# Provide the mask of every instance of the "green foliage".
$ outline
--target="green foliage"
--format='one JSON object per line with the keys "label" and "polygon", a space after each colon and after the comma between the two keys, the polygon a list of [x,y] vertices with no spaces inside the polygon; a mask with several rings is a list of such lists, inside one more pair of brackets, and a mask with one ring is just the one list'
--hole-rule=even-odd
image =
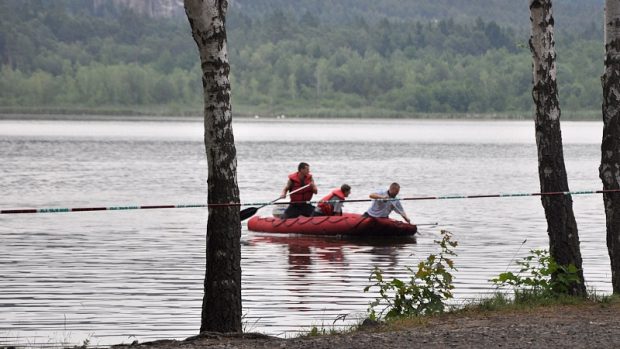
{"label": "green foliage", "polygon": [[356,327],[350,327],[346,328],[342,327],[338,328],[336,325],[336,321],[345,321],[347,314],[341,314],[332,322],[331,326],[326,326],[323,322],[320,326],[314,325],[310,328],[311,329],[300,336],[307,337],[311,337],[327,335],[333,335],[353,330]]}
{"label": "green foliage", "polygon": [[470,301],[455,311],[455,313],[466,314],[473,314],[492,311],[497,312],[511,312],[525,310],[529,311],[534,308],[541,307],[552,307],[560,305],[568,305],[577,306],[591,304],[595,304],[601,307],[607,307],[617,302],[617,297],[610,295],[597,295],[594,290],[589,290],[587,297],[573,296],[566,294],[559,294],[551,297],[533,294],[529,292],[515,298],[509,296],[504,292],[495,292],[492,296]]}
{"label": "green foliage", "polygon": [[[529,9],[526,3],[522,1],[506,0],[473,0],[465,1],[443,0],[414,0],[410,1],[394,0],[323,0],[301,1],[279,0],[235,0],[231,5],[231,12],[243,12],[245,16],[256,17],[261,17],[269,14],[276,8],[283,12],[292,16],[303,17],[309,17],[309,21],[318,21],[317,17],[331,24],[363,20],[375,22],[385,18],[398,22],[411,20],[420,21],[427,21],[431,19],[442,20],[457,18],[462,21],[472,22],[482,16],[493,19],[511,27],[528,28],[529,24]],[[568,28],[575,31],[590,30],[590,25],[600,20],[603,9],[603,0],[564,0],[553,6],[555,22],[563,28]]]}
{"label": "green foliage", "polygon": [[323,326],[319,327],[315,326],[310,327],[312,328],[308,332],[303,335],[306,337],[314,337],[328,335],[334,335],[340,333],[337,329],[333,328],[328,329]]}
{"label": "green foliage", "polygon": [[[419,263],[416,270],[406,267],[411,274],[410,278],[407,282],[396,278],[389,280],[384,279],[383,273],[379,268],[375,268],[368,279],[376,282],[364,288],[364,292],[368,292],[371,288],[378,287],[379,296],[369,306],[368,312],[371,319],[375,320],[383,318],[388,320],[403,317],[435,314],[444,312],[446,305],[446,301],[452,298],[453,278],[451,271],[456,270],[450,256],[457,255],[451,250],[457,246],[457,242],[451,240],[451,233],[447,231],[442,231],[442,240],[434,242],[440,246],[441,251],[438,255],[434,254],[429,255],[426,260]],[[384,306],[377,314],[375,308]]]}
{"label": "green foliage", "polygon": [[516,302],[532,297],[547,297],[551,298],[566,294],[570,291],[570,284],[579,283],[578,269],[575,265],[571,264],[567,266],[559,265],[550,255],[547,250],[530,250],[531,254],[516,262],[521,268],[517,274],[510,272],[501,273],[498,277],[491,280],[498,287],[510,286],[514,289]]}
{"label": "green foliage", "polygon": [[[306,115],[345,114],[356,116],[371,110],[387,115],[419,115],[425,113],[484,113],[529,112],[531,108],[531,57],[526,44],[527,37],[514,28],[483,20],[458,21],[441,15],[439,21],[398,18],[401,14],[423,9],[430,14],[442,8],[454,12],[456,7],[431,1],[408,3],[393,1],[355,3],[344,7],[344,2],[324,0],[327,7],[318,6],[319,1],[296,4],[306,9],[291,13],[294,7],[288,1],[280,7],[261,6],[265,1],[247,2],[242,9],[232,6],[229,12],[228,30],[231,70],[232,102],[235,110],[248,109],[273,114],[300,111]],[[150,19],[106,5],[95,10],[90,1],[62,0],[47,2],[26,0],[0,2],[0,107],[99,107],[186,106],[200,111],[202,87],[198,55],[186,18]],[[602,62],[600,36],[595,26],[584,25],[565,33],[557,31],[558,83],[563,111],[599,110],[601,102],[599,75]],[[333,14],[345,8],[361,11],[359,17],[330,21],[320,14]],[[464,6],[472,19],[475,8],[488,5],[479,2]],[[384,17],[370,16],[376,13],[393,13]],[[247,11],[262,14],[251,17],[246,15]],[[529,18],[524,5],[523,9],[525,22]]]}
{"label": "green foliage", "polygon": [[466,304],[462,309],[474,309],[486,311],[492,311],[500,309],[505,309],[512,305],[512,300],[507,297],[502,293],[497,293],[490,297],[481,299],[474,302],[470,304]]}

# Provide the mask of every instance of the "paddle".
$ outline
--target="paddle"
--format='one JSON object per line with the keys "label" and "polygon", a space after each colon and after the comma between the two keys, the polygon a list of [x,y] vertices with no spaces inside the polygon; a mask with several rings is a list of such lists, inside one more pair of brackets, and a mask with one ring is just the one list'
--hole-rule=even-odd
{"label": "paddle", "polygon": [[[242,221],[249,218],[255,214],[259,209],[271,204],[272,204],[278,201],[283,198],[278,198],[268,203],[258,207],[251,207],[240,211],[240,220]],[[306,185],[301,187],[288,193],[287,195],[289,195],[299,191],[306,188],[312,184],[308,184]]]}

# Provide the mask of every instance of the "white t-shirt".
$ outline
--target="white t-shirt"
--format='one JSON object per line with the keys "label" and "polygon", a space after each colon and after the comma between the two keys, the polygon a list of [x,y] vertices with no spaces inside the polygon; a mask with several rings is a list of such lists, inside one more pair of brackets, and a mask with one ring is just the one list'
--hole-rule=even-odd
{"label": "white t-shirt", "polygon": [[[392,210],[394,210],[401,215],[404,211],[404,210],[399,200],[397,199],[389,201],[385,201],[380,199],[372,200],[371,207],[367,210],[368,215],[372,217],[388,217]],[[388,190],[386,189],[374,191],[374,195],[375,194],[383,196],[388,196]]]}

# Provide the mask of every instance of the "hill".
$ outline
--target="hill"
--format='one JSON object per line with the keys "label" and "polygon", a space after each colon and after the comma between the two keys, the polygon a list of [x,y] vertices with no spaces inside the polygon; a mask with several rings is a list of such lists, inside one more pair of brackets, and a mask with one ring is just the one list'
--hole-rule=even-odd
{"label": "hill", "polygon": [[[332,24],[352,23],[360,18],[373,24],[383,19],[397,22],[418,21],[425,22],[451,19],[459,23],[472,23],[481,18],[518,29],[529,30],[529,12],[527,1],[501,0],[412,0],[406,1],[394,0],[230,0],[230,16],[245,16],[255,19],[263,17],[277,11],[289,14],[299,19],[307,14],[311,14],[322,22]],[[601,21],[604,4],[604,0],[564,0],[555,2],[554,9],[557,25],[560,30],[579,30]],[[184,17],[183,0],[94,0],[94,8],[101,12],[101,8],[130,8],[138,13],[152,17]]]}
{"label": "hill", "polygon": [[[519,17],[512,11],[523,10],[512,1],[498,0],[460,2],[445,0],[411,2],[350,0],[236,0],[231,2],[228,20],[233,105],[237,112],[249,113],[328,116],[406,116],[430,113],[524,113],[531,109],[531,58],[527,47],[528,31],[498,19],[512,17],[512,24],[529,19],[529,13]],[[186,19],[179,15],[177,0],[157,0],[148,4],[167,6],[138,8],[133,5],[137,0],[59,0],[53,1],[26,0],[22,1],[0,1],[0,106],[6,111],[17,111],[34,107],[46,109],[140,110],[170,113],[200,112],[201,86],[197,52]],[[561,104],[564,110],[595,110],[600,108],[600,74],[602,63],[601,23],[582,27],[574,25],[571,30],[556,30]],[[569,18],[586,21],[590,12],[593,16],[602,0],[565,1],[557,9],[579,8],[585,12]],[[495,16],[473,17],[485,3]],[[453,17],[437,19],[431,16],[440,13]],[[408,12],[420,20],[405,17]]]}
{"label": "hill", "polygon": [[[370,22],[377,22],[385,18],[390,20],[403,22],[416,21],[426,22],[451,19],[459,23],[472,23],[481,18],[486,21],[494,21],[503,26],[509,26],[516,29],[529,30],[529,8],[526,0],[517,1],[513,0],[411,0],[407,1],[397,0],[273,0],[231,0],[231,12],[237,11],[241,14],[255,18],[262,17],[276,10],[293,14],[300,18],[307,13],[312,14],[325,23],[351,23],[360,18]],[[554,2],[554,11],[558,30],[566,30],[579,31],[593,24],[601,24],[604,5],[604,0],[563,0]]]}

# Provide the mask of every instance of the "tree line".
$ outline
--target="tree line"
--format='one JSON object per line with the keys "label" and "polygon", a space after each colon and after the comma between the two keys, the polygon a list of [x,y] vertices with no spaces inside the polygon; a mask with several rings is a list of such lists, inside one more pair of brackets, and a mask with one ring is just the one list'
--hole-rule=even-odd
{"label": "tree line", "polygon": [[[268,114],[331,115],[362,115],[376,112],[382,115],[409,115],[419,113],[522,113],[531,111],[530,93],[531,71],[526,36],[515,29],[478,19],[471,23],[461,23],[451,19],[435,21],[400,21],[384,19],[372,23],[360,17],[342,24],[326,24],[310,11],[298,16],[282,11],[270,12],[261,17],[252,17],[231,11],[228,21],[233,106],[241,110],[254,110]],[[9,107],[35,106],[39,107],[122,108],[159,107],[171,111],[200,110],[200,68],[195,59],[195,47],[191,40],[187,23],[178,19],[150,19],[125,11],[99,9],[97,14],[70,1],[42,2],[38,8],[32,1],[2,3],[0,14],[0,106]],[[598,109],[600,105],[600,31],[588,26],[568,32],[563,39],[558,35],[560,93],[566,109],[577,111]]]}
{"label": "tree line", "polygon": [[[236,13],[240,12],[252,17],[259,17],[269,14],[276,8],[293,15],[299,17],[308,12],[315,14],[330,25],[341,23],[348,23],[362,17],[368,21],[376,21],[385,18],[398,22],[411,20],[420,21],[456,19],[462,22],[472,22],[478,17],[483,16],[490,18],[506,26],[520,30],[528,36],[529,28],[529,14],[527,6],[522,1],[506,0],[470,0],[466,1],[450,0],[412,0],[408,1],[392,0],[323,0],[301,1],[279,0],[234,0],[229,3],[231,18]],[[603,0],[563,0],[555,9],[556,29],[562,31],[579,31],[583,28],[596,25],[600,27],[603,4]]]}

